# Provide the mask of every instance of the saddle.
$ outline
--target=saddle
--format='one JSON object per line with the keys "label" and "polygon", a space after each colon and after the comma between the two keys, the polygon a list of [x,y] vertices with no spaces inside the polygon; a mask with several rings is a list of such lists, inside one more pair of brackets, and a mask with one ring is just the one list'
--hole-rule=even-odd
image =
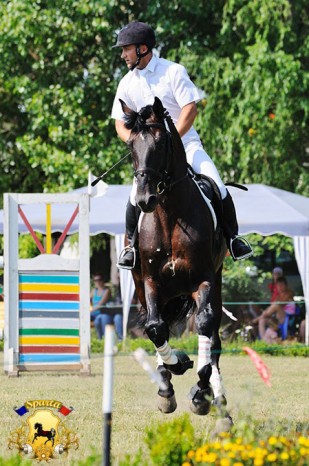
{"label": "saddle", "polygon": [[[199,188],[202,193],[210,202],[213,209],[219,225],[223,226],[223,203],[220,191],[217,185],[213,179],[205,175],[196,173],[188,163],[188,174],[191,178],[196,184]],[[232,186],[242,190],[248,191],[247,187],[237,183],[233,182],[225,183],[225,186]]]}
{"label": "saddle", "polygon": [[205,175],[196,173],[190,165],[188,165],[188,174],[190,178],[194,181],[199,188],[201,192],[205,195],[210,202],[213,209],[219,225],[222,225],[223,215],[223,207],[221,195],[220,191],[217,185],[213,179]]}

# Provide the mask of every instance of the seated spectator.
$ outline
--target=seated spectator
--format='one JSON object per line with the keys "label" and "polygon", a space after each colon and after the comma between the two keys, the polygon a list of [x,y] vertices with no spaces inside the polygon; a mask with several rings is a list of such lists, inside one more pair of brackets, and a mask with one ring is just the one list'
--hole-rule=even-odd
{"label": "seated spectator", "polygon": [[278,290],[277,281],[279,277],[283,277],[283,271],[281,267],[275,267],[272,272],[272,282],[268,285],[268,289],[269,287],[271,293],[271,297],[270,301],[273,302],[277,300],[279,292]]}
{"label": "seated spectator", "polygon": [[91,322],[94,322],[95,318],[100,314],[100,310],[111,298],[111,293],[109,288],[105,284],[104,278],[100,274],[95,274],[93,278],[94,283],[94,287],[91,292],[90,296],[91,306],[91,315],[90,313]]}
{"label": "seated spectator", "polygon": [[[264,310],[260,316],[253,320],[253,324],[259,323],[259,328],[266,329],[269,325],[269,319],[273,316],[275,316],[278,325],[283,324],[287,315],[294,315],[296,311],[296,304],[293,300],[294,293],[288,286],[287,281],[285,277],[279,277],[276,282],[278,291],[277,300]],[[261,333],[258,337],[262,338]],[[262,323],[259,322],[262,321]]]}
{"label": "seated spectator", "polygon": [[266,319],[260,319],[258,323],[259,333],[260,339],[266,342],[271,344],[276,342],[278,338],[278,323],[276,319],[271,317],[268,321],[267,325],[269,326],[266,329]]}
{"label": "seated spectator", "polygon": [[123,316],[122,312],[115,312],[112,306],[108,310],[108,305],[95,319],[94,323],[97,333],[98,339],[102,339],[105,334],[105,325],[115,325],[115,330],[119,340],[123,340]]}

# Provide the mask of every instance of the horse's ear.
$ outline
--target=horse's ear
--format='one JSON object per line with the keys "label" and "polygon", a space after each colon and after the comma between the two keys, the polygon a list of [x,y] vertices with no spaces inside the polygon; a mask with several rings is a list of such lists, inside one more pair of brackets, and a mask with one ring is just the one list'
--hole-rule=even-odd
{"label": "horse's ear", "polygon": [[135,125],[137,116],[137,114],[134,110],[130,109],[122,99],[119,99],[119,100],[121,104],[124,115],[125,127],[132,130]]}
{"label": "horse's ear", "polygon": [[153,110],[155,114],[159,117],[163,118],[164,116],[164,109],[163,105],[161,101],[158,97],[155,97],[154,103],[153,106]]}
{"label": "horse's ear", "polygon": [[121,103],[122,109],[125,114],[132,114],[134,111],[128,107],[126,103],[121,99],[119,99],[120,103]]}

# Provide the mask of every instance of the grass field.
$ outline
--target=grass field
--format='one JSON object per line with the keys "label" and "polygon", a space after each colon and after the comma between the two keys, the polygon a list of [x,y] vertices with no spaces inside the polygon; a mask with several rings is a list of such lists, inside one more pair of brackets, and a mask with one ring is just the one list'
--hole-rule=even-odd
{"label": "grass field", "polygon": [[[103,357],[95,354],[91,360],[92,376],[82,377],[76,374],[62,373],[22,373],[19,378],[9,378],[1,371],[0,376],[1,395],[0,402],[0,449],[2,457],[8,457],[13,454],[7,447],[7,439],[10,432],[20,426],[21,418],[13,411],[13,407],[20,407],[26,400],[45,399],[52,399],[60,401],[66,406],[74,406],[74,412],[67,417],[71,425],[78,433],[80,444],[79,450],[70,452],[67,460],[52,460],[52,464],[71,464],[72,460],[83,460],[91,453],[92,449],[100,450],[102,446],[102,401]],[[222,355],[221,366],[224,384],[227,390],[228,406],[235,423],[242,418],[242,413],[250,414],[262,429],[265,423],[272,422],[274,433],[277,425],[284,426],[287,431],[296,429],[301,430],[309,426],[309,358],[262,356],[272,374],[272,387],[268,388],[262,381],[248,356],[238,356]],[[173,378],[178,406],[176,412],[170,415],[162,415],[156,408],[156,386],[150,382],[149,377],[131,356],[119,353],[115,358],[113,427],[112,434],[112,454],[114,458],[113,464],[117,465],[118,459],[129,453],[133,454],[142,445],[145,428],[189,411],[188,406],[187,393],[197,380],[195,370],[188,371],[185,375]],[[198,433],[206,435],[214,429],[215,420],[214,416],[198,417],[190,413],[190,419]],[[155,359],[151,356],[151,361],[155,367]],[[4,356],[1,352],[1,365]]]}

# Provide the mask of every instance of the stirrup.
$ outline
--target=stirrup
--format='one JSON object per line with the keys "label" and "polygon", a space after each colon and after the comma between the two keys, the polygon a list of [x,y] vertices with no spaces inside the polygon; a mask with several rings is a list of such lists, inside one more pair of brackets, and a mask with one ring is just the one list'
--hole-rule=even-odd
{"label": "stirrup", "polygon": [[[128,244],[121,252],[118,261],[116,264],[117,268],[129,270],[131,270],[135,267],[136,259],[136,250],[134,246],[133,247],[129,245]],[[132,251],[133,253],[133,265],[131,266],[120,265],[119,262],[122,257],[124,257],[127,251]]]}
{"label": "stirrup", "polygon": [[[240,236],[236,236],[230,239],[230,245],[229,249],[231,254],[234,261],[239,261],[250,257],[253,255],[253,251],[250,244],[249,243],[244,237]],[[237,239],[241,239],[242,241],[250,250],[249,252],[238,257],[235,256],[233,249],[233,242]]]}

